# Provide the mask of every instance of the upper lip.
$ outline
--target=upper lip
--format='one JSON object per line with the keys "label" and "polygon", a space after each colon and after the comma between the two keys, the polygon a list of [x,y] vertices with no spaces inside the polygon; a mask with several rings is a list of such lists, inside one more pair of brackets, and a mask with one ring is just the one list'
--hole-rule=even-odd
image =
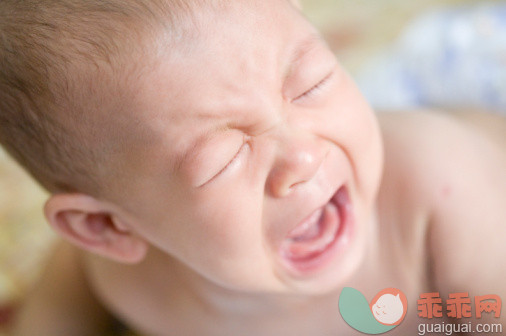
{"label": "upper lip", "polygon": [[318,198],[318,201],[312,201],[311,197],[306,194],[297,196],[298,202],[294,202],[296,206],[291,209],[295,210],[291,213],[284,213],[285,216],[280,219],[279,225],[275,225],[271,226],[276,229],[275,237],[276,245],[279,246],[289,234],[293,230],[312,214],[317,210],[325,206],[329,202],[331,202],[337,191],[345,184],[342,182],[327,191],[324,198]]}

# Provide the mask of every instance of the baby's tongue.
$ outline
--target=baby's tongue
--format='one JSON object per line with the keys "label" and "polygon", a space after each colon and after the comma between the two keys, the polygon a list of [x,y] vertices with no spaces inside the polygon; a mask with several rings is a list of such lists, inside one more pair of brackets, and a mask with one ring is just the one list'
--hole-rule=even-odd
{"label": "baby's tongue", "polygon": [[332,242],[339,227],[340,223],[338,209],[333,203],[330,202],[323,207],[317,210],[289,233],[282,244],[281,249],[283,254],[290,259],[297,260],[309,258],[322,251]]}

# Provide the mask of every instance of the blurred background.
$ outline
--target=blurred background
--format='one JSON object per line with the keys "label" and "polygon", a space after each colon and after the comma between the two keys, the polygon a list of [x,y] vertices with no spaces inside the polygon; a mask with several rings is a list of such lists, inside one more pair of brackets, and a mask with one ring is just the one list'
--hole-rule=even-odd
{"label": "blurred background", "polygon": [[464,6],[472,6],[484,4],[501,4],[505,1],[455,0],[412,0],[408,1],[400,0],[299,0],[307,16],[322,32],[342,63],[354,75],[372,56],[387,47],[397,39],[406,26],[424,14],[444,8],[458,8]]}
{"label": "blurred background", "polygon": [[[320,29],[341,62],[358,81],[375,107],[400,108],[413,104],[415,96],[417,103],[445,105],[446,100],[432,101],[428,91],[441,92],[441,88],[431,86],[425,83],[439,82],[441,72],[437,70],[442,60],[448,60],[448,54],[452,55],[452,65],[462,61],[455,57],[456,51],[464,50],[466,69],[456,68],[446,76],[455,83],[455,76],[475,76],[477,69],[482,69],[482,64],[477,64],[478,57],[487,59],[491,55],[475,54],[478,49],[494,55],[491,60],[506,69],[506,41],[496,39],[482,47],[477,46],[484,41],[472,30],[477,24],[485,35],[500,31],[506,36],[506,13],[503,1],[420,0],[301,0],[305,12],[310,20]],[[38,274],[43,260],[54,237],[43,218],[42,209],[47,194],[0,149],[0,325],[9,317],[11,304],[21,298]],[[506,76],[500,77],[495,70],[486,69],[497,87],[503,88],[506,93]],[[413,88],[426,90],[421,100],[421,94],[412,95]],[[479,18],[474,14],[481,5],[486,6],[479,10]],[[420,65],[420,56],[424,61],[425,67]],[[421,69],[425,71],[422,75],[416,72]],[[446,92],[445,97],[454,94]],[[482,80],[491,81],[487,76]]]}
{"label": "blurred background", "polygon": [[403,1],[399,0],[300,0],[308,17],[318,26],[341,62],[355,79],[367,99],[377,111],[384,109],[404,110],[424,106],[455,109],[461,108],[486,110],[505,114],[506,108],[506,1],[448,0]]}
{"label": "blurred background", "polygon": [[422,13],[442,6],[479,3],[485,1],[467,0],[413,0],[409,1],[395,0],[300,0],[304,10],[309,19],[318,26],[325,36],[340,60],[351,73],[355,72],[375,53],[394,41],[400,34],[404,27]]}

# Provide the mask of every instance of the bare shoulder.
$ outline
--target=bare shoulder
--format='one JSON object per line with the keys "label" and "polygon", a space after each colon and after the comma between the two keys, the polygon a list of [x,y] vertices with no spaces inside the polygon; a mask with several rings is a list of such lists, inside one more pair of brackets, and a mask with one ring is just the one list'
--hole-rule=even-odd
{"label": "bare shoulder", "polygon": [[438,113],[423,111],[410,113],[385,113],[379,117],[384,136],[385,150],[385,178],[389,185],[398,186],[397,195],[405,196],[410,206],[422,208],[427,217],[427,242],[434,286],[442,292],[470,291],[476,295],[493,293],[506,295],[506,266],[501,262],[506,256],[506,245],[504,241],[506,234],[506,117],[481,113]]}
{"label": "bare shoulder", "polygon": [[80,263],[81,256],[79,251],[73,246],[62,241],[55,244],[54,249],[40,278],[30,293],[26,297],[18,314],[11,334],[16,336],[41,335],[97,335],[105,331],[109,322],[109,316],[104,309],[96,300],[92,294]]}
{"label": "bare shoulder", "polygon": [[[404,113],[380,113],[379,117],[385,148],[385,177],[393,179],[392,183],[401,183],[405,187],[403,192],[413,197],[417,203],[426,203],[428,207],[433,209],[439,207],[441,199],[446,199],[459,193],[466,194],[477,188],[490,188],[499,192],[504,191],[506,180],[506,117],[483,113],[461,113],[428,111],[424,110]],[[478,187],[476,178],[485,183]],[[472,186],[473,189],[460,190]]]}

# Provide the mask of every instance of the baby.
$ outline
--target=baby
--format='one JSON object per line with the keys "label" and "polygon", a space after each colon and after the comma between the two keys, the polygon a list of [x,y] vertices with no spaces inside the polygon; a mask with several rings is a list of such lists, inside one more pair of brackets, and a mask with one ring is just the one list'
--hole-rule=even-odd
{"label": "baby", "polygon": [[[397,288],[407,296],[408,308],[404,321],[388,334],[412,336],[426,319],[418,317],[417,302],[421,293],[438,292],[443,299],[453,292],[469,292],[469,296],[491,294],[506,298],[506,269],[502,261],[506,255],[506,122],[502,117],[482,114],[390,113],[375,115],[315,29],[305,19],[290,0],[100,0],[23,1],[1,0],[0,5],[0,138],[4,147],[51,193],[44,210],[49,224],[63,238],[40,281],[19,313],[14,335],[98,335],[108,327],[110,315],[141,335],[319,335],[357,335],[339,315],[339,294],[344,287],[353,287],[370,299],[383,288]],[[480,321],[502,322],[486,313]]]}

